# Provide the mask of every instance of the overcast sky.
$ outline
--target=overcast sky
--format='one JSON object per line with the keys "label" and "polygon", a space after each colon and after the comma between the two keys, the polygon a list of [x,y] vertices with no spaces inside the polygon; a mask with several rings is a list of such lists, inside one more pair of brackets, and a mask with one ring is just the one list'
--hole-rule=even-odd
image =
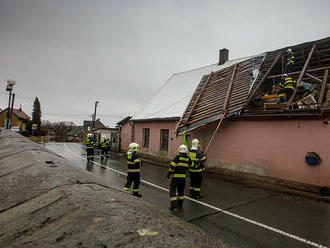
{"label": "overcast sky", "polygon": [[98,117],[108,126],[128,115],[134,115],[155,93],[171,74],[197,68],[218,62],[218,49],[225,48],[230,49],[230,59],[256,54],[287,46],[330,36],[330,0],[279,0],[275,1],[259,0],[202,0],[85,0],[0,0],[0,108],[5,108],[8,104],[8,95],[5,90],[7,78],[17,80],[15,108],[21,104],[24,111],[30,116],[34,99],[38,95],[42,106],[43,118],[54,121],[66,120],[81,124],[84,119],[89,119],[94,109],[94,101],[99,100]]}

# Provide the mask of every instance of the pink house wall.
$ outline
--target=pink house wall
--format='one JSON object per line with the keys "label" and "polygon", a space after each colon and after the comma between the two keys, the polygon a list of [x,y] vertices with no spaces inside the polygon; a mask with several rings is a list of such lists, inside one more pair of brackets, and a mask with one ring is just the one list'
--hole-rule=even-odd
{"label": "pink house wall", "polygon": [[[158,156],[163,158],[172,159],[178,153],[178,149],[181,144],[183,139],[182,136],[176,138],[175,131],[177,123],[176,121],[157,121],[153,122],[134,122],[134,142],[139,143],[141,152],[146,154]],[[126,151],[128,146],[131,141],[131,128],[129,123],[126,123],[122,129],[122,149]],[[168,151],[160,151],[160,129],[169,129],[169,138]],[[149,148],[142,147],[143,135],[143,128],[149,128],[150,130],[149,144]]]}
{"label": "pink house wall", "polygon": [[[310,184],[330,187],[330,125],[324,124],[322,120],[238,120],[234,121],[225,122],[216,135],[207,153],[207,162],[206,166],[210,168],[223,168],[248,173]],[[175,138],[175,130],[177,122],[173,121],[169,122],[140,122],[134,123],[134,141],[140,144],[142,153],[156,156],[162,158],[172,159],[177,153],[179,147],[182,143],[182,136]],[[198,138],[204,150],[217,124],[218,123],[214,123],[190,132],[191,139]],[[131,128],[129,122],[122,127],[122,149],[126,151],[131,139]],[[318,153],[322,159],[322,163],[317,166],[310,166],[305,163],[305,154],[312,151]],[[160,151],[160,129],[169,129],[169,152]],[[150,128],[150,135],[149,148],[142,148],[142,142],[143,128]]]}
{"label": "pink house wall", "polygon": [[121,131],[121,150],[128,150],[128,147],[131,142],[131,127],[129,122],[127,122],[122,126]]}
{"label": "pink house wall", "polygon": [[[321,186],[330,186],[330,126],[323,123],[323,120],[270,120],[266,121],[258,120],[253,121],[243,120],[238,121],[232,121],[225,123],[216,135],[211,145],[207,154],[209,167],[220,167],[249,173],[294,181]],[[215,123],[192,132],[192,136],[197,137],[205,148],[215,128]],[[317,166],[310,166],[305,163],[305,154],[312,151],[318,153],[322,159],[322,163]]]}

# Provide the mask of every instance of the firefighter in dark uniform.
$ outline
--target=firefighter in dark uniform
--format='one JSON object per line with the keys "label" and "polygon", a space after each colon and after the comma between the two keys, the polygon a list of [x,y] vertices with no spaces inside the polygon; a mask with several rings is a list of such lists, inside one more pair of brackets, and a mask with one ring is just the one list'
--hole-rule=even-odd
{"label": "firefighter in dark uniform", "polygon": [[169,179],[172,174],[172,178],[170,186],[170,208],[169,208],[171,211],[177,208],[182,209],[184,198],[184,191],[186,179],[186,174],[189,169],[193,166],[193,161],[189,158],[188,153],[188,149],[186,145],[181,145],[179,148],[179,155],[176,156],[170,164],[170,165],[167,176]]}
{"label": "firefighter in dark uniform", "polygon": [[107,157],[107,156],[109,148],[109,143],[107,139],[106,140],[106,136],[103,135],[102,138],[100,145],[101,147],[101,162],[104,158],[106,161]]}
{"label": "firefighter in dark uniform", "polygon": [[286,74],[283,74],[281,83],[279,84],[281,87],[281,88],[278,93],[278,95],[280,99],[281,102],[285,102],[289,100],[292,95],[293,94],[296,83],[295,80],[294,80]]}
{"label": "firefighter in dark uniform", "polygon": [[87,137],[85,142],[87,155],[87,160],[88,162],[93,161],[94,155],[94,150],[95,144],[92,138],[92,134],[90,133],[86,135],[88,136]]}
{"label": "firefighter in dark uniform", "polygon": [[131,143],[129,146],[129,150],[127,153],[127,166],[128,170],[127,177],[127,181],[124,187],[124,191],[128,191],[133,182],[133,195],[138,197],[142,197],[142,193],[141,195],[139,190],[140,180],[140,170],[142,166],[142,163],[138,156],[137,152],[139,151],[139,145],[136,143]]}
{"label": "firefighter in dark uniform", "polygon": [[205,155],[204,155],[203,151],[200,150],[199,146],[199,142],[197,139],[193,139],[195,140],[192,140],[192,146],[189,152],[189,156],[192,161],[194,162],[194,166],[193,167],[189,169],[190,175],[190,188],[189,186],[190,192],[190,196],[195,199],[199,198],[199,200],[203,196],[200,194],[202,181],[202,174],[205,169],[204,167],[204,163],[206,159]]}
{"label": "firefighter in dark uniform", "polygon": [[286,68],[285,72],[287,73],[291,73],[293,71],[294,63],[294,55],[292,49],[288,49],[287,51],[286,60]]}

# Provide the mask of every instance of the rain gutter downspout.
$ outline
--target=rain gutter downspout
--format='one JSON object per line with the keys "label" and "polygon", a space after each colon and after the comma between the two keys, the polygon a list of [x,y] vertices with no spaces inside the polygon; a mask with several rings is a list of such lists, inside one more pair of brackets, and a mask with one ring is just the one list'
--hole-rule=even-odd
{"label": "rain gutter downspout", "polygon": [[134,123],[131,119],[130,123],[131,129],[131,142],[134,142]]}

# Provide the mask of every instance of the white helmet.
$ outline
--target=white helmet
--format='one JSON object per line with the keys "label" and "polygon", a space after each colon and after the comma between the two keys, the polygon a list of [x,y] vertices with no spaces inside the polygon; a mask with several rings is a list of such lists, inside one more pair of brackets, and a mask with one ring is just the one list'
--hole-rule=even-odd
{"label": "white helmet", "polygon": [[136,143],[131,143],[129,146],[129,151],[132,152],[138,152],[139,150],[139,145]]}
{"label": "white helmet", "polygon": [[182,144],[183,145],[180,145],[179,149],[179,153],[186,153],[187,154],[188,153],[188,149],[187,146]]}
{"label": "white helmet", "polygon": [[288,76],[288,74],[284,74],[283,73],[282,78],[287,78]]}
{"label": "white helmet", "polygon": [[104,135],[103,134],[102,139],[106,139],[106,136]]}
{"label": "white helmet", "polygon": [[88,133],[87,136],[89,138],[91,138],[93,136],[92,133]]}
{"label": "white helmet", "polygon": [[288,54],[289,53],[293,53],[292,49],[288,48],[290,49],[287,49]]}
{"label": "white helmet", "polygon": [[199,145],[199,140],[197,139],[193,139],[192,142],[192,149],[198,149]]}

